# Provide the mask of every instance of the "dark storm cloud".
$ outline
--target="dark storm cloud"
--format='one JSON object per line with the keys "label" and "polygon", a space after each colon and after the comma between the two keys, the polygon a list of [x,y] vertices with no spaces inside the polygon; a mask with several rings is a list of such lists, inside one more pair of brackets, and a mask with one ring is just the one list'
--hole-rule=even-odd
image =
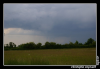
{"label": "dark storm cloud", "polygon": [[42,33],[37,35],[42,35],[52,37],[58,37],[56,36],[60,37],[62,36],[74,38],[89,38],[90,36],[94,39],[96,39],[96,32],[95,34],[96,30],[96,5],[95,3],[93,4],[4,4],[4,28],[20,28],[24,29],[40,31]]}

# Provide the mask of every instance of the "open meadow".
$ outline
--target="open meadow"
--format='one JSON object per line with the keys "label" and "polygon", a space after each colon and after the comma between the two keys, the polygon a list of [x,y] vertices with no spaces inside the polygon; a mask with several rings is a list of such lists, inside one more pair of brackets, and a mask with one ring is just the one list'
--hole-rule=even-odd
{"label": "open meadow", "polygon": [[71,49],[48,49],[32,50],[14,50],[4,51],[4,65],[96,65],[96,48],[75,48]]}

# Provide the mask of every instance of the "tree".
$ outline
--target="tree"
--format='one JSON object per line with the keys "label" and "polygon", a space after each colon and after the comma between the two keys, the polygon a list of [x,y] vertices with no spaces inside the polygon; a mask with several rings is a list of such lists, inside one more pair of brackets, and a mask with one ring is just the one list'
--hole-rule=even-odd
{"label": "tree", "polygon": [[47,42],[45,42],[45,48],[48,49],[50,48],[50,44],[47,40]]}
{"label": "tree", "polygon": [[73,44],[78,45],[78,41],[76,40],[77,41]]}
{"label": "tree", "polygon": [[[29,49],[27,50],[32,49],[56,49],[69,48],[83,48],[96,47],[96,41],[95,41],[91,38],[90,37],[87,41],[87,42],[84,43],[86,44],[79,43],[76,39],[76,42],[74,43],[70,42],[68,45],[67,43],[62,45],[61,44],[57,44],[54,42],[47,42],[49,41],[45,42],[45,45],[43,45],[40,43],[35,44],[34,42],[31,42],[23,44],[18,45],[18,47],[15,46],[17,45],[12,42],[9,42],[9,44],[4,44],[4,50],[25,50]],[[41,45],[42,45],[42,46],[41,47]]]}
{"label": "tree", "polygon": [[76,47],[72,45],[74,45],[71,41],[69,44],[70,48]]}
{"label": "tree", "polygon": [[56,48],[59,49],[61,48],[61,44],[56,44]]}
{"label": "tree", "polygon": [[36,47],[35,43],[33,42],[29,42],[28,44],[27,42],[27,47],[30,49],[35,49]]}
{"label": "tree", "polygon": [[65,43],[63,46],[63,48],[68,48],[69,46],[69,44]]}
{"label": "tree", "polygon": [[65,43],[66,46],[69,44]]}
{"label": "tree", "polygon": [[56,43],[54,42],[50,42],[50,48],[53,48],[51,49],[56,48]]}
{"label": "tree", "polygon": [[45,45],[43,45],[42,44],[41,49],[45,49]]}
{"label": "tree", "polygon": [[13,48],[13,42],[9,42],[10,49],[11,48]]}
{"label": "tree", "polygon": [[36,49],[40,49],[42,44],[40,43],[38,43],[36,47],[38,48]]}
{"label": "tree", "polygon": [[80,45],[84,45],[82,43],[78,43]]}
{"label": "tree", "polygon": [[84,45],[87,45],[87,42],[85,42]]}
{"label": "tree", "polygon": [[11,48],[16,47],[16,44],[12,42],[9,42],[10,49]]}
{"label": "tree", "polygon": [[93,44],[92,43],[94,40],[91,38],[90,37],[87,41],[86,43],[85,41],[85,45]]}
{"label": "tree", "polygon": [[27,49],[35,49],[36,47],[35,43],[34,42],[31,42],[24,44],[24,48]]}
{"label": "tree", "polygon": [[19,45],[18,46],[19,49],[24,49],[23,46],[24,48],[24,44],[21,44]]}
{"label": "tree", "polygon": [[96,46],[96,41],[93,41],[92,44],[92,46]]}
{"label": "tree", "polygon": [[72,41],[71,43],[70,41],[69,45],[73,45]]}
{"label": "tree", "polygon": [[12,43],[14,48],[15,46],[16,48],[16,44],[14,43]]}

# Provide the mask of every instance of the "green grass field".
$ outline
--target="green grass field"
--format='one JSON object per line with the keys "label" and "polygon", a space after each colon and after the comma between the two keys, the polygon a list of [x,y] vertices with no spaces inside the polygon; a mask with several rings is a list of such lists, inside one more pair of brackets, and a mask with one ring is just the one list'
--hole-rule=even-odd
{"label": "green grass field", "polygon": [[75,48],[71,49],[50,49],[34,50],[16,50],[4,51],[4,65],[96,65],[96,48]]}

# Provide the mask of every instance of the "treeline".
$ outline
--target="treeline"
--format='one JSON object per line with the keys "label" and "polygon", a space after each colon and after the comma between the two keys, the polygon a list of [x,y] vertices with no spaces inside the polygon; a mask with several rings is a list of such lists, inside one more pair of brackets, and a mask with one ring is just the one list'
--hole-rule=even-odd
{"label": "treeline", "polygon": [[24,43],[26,44],[21,44],[17,46],[16,45],[15,43],[11,42],[8,43],[10,44],[4,44],[4,50],[27,50],[40,49],[57,49],[70,48],[87,48],[96,47],[96,41],[95,41],[91,38],[90,38],[86,41],[88,42],[83,43],[85,44],[80,43],[77,41],[74,43],[70,42],[68,45],[67,43],[62,45],[60,44],[58,44],[54,42],[45,42],[45,45],[42,45],[42,43],[39,43],[35,44],[34,42]]}

